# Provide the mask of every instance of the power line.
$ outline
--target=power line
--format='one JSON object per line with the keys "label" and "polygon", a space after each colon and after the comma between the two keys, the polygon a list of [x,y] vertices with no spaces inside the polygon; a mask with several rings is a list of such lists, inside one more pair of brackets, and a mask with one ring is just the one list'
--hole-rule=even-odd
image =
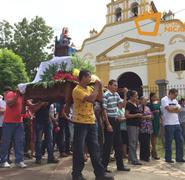
{"label": "power line", "polygon": [[175,12],[174,14],[175,14],[185,11],[185,7],[184,9],[182,9],[178,11]]}
{"label": "power line", "polygon": [[[111,36],[106,37],[98,40],[96,40],[92,42],[86,43],[86,45],[88,45],[92,44],[96,42],[103,41],[103,40],[111,38],[116,36],[121,35],[123,34],[137,29],[136,27],[129,29],[125,31],[115,34]],[[146,23],[140,26],[141,27],[147,26],[148,25],[154,23],[153,20],[152,22]],[[179,13],[185,11],[185,9],[180,9],[182,10],[176,11],[174,14],[173,12],[174,15]],[[166,17],[170,16],[171,15],[167,15]]]}

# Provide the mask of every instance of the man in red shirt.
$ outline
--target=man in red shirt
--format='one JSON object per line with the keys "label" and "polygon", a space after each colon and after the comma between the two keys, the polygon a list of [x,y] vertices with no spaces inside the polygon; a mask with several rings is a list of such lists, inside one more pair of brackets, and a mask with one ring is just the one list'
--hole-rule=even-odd
{"label": "man in red shirt", "polygon": [[7,161],[8,150],[11,142],[12,138],[15,145],[15,165],[21,168],[25,168],[26,166],[23,161],[24,153],[24,129],[22,115],[22,107],[23,101],[22,97],[18,91],[16,92],[12,91],[11,88],[7,87],[4,91],[4,95],[6,103],[6,108],[4,116],[3,130],[2,137],[2,143],[0,157],[1,167],[10,167],[10,165]]}

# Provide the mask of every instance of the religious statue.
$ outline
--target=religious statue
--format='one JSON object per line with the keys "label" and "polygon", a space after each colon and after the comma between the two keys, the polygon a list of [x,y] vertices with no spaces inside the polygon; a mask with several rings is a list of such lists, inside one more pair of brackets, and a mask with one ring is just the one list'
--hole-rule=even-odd
{"label": "religious statue", "polygon": [[62,32],[60,36],[59,43],[61,46],[65,46],[65,45],[69,46],[70,45],[70,41],[71,39],[68,34],[69,31],[67,27],[64,27],[62,30]]}
{"label": "religious statue", "polygon": [[68,56],[73,55],[76,51],[76,49],[74,45],[73,44],[72,42],[71,44],[71,37],[69,37],[69,31],[67,27],[64,27],[62,30],[62,32],[60,36],[59,41],[57,37],[55,39],[55,53],[54,51],[55,56]]}

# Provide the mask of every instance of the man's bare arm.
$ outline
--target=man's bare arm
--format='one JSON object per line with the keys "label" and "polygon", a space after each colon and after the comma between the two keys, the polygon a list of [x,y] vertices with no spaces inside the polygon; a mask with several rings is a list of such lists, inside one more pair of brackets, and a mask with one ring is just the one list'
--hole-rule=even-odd
{"label": "man's bare arm", "polygon": [[94,103],[94,102],[96,99],[100,90],[101,86],[100,84],[102,83],[98,81],[96,81],[95,85],[94,90],[91,94],[91,95],[84,97],[83,101],[85,102],[86,101],[93,103]]}
{"label": "man's bare arm", "polygon": [[5,110],[5,108],[0,107],[0,115],[4,114]]}
{"label": "man's bare arm", "polygon": [[178,113],[182,110],[178,107],[174,107],[166,106],[165,109],[169,112],[174,113]]}
{"label": "man's bare arm", "polygon": [[107,131],[112,132],[113,132],[112,126],[111,125],[108,119],[107,112],[104,108],[103,111],[103,121],[105,124]]}

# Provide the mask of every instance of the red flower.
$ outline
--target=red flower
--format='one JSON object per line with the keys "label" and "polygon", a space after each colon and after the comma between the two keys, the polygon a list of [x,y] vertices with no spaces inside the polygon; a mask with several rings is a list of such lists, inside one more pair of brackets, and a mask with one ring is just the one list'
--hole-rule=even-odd
{"label": "red flower", "polygon": [[72,74],[68,73],[66,73],[64,77],[65,80],[73,80],[73,78]]}
{"label": "red flower", "polygon": [[54,80],[67,80],[74,81],[78,81],[78,78],[74,76],[70,73],[66,73],[62,71],[59,71],[56,73],[55,74],[52,78]]}

